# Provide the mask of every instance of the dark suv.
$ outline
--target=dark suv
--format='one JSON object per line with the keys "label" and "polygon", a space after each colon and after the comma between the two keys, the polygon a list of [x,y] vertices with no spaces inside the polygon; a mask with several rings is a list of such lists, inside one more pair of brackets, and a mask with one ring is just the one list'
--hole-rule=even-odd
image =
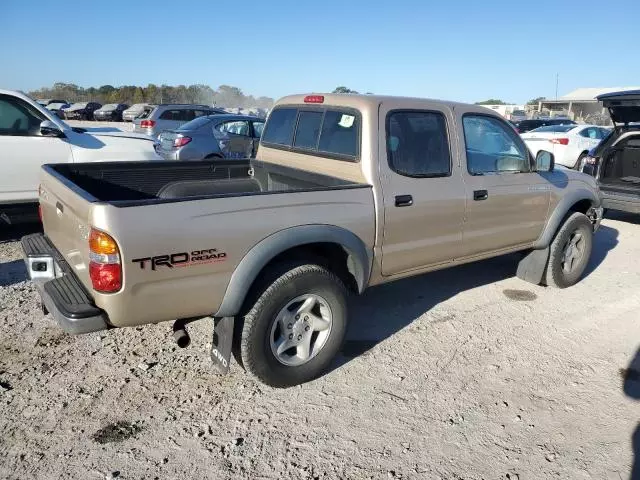
{"label": "dark suv", "polygon": [[563,125],[576,124],[576,122],[572,120],[568,119],[556,118],[552,118],[548,119],[539,119],[523,120],[515,123],[515,128],[518,133],[524,133],[535,129],[543,126],[554,125]]}

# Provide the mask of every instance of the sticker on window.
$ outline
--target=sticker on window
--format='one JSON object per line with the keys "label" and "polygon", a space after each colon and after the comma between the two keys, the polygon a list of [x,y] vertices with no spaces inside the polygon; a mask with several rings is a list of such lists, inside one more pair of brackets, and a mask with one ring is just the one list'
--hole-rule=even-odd
{"label": "sticker on window", "polygon": [[341,117],[340,121],[338,123],[341,127],[346,128],[351,128],[353,125],[355,118],[353,115],[342,114]]}

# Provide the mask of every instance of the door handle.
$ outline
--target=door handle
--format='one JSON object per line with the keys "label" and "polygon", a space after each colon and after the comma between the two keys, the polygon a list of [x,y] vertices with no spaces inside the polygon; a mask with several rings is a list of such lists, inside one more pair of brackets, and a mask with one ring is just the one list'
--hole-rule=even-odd
{"label": "door handle", "polygon": [[398,207],[402,207],[409,206],[413,205],[413,200],[411,195],[399,195],[395,197],[395,206]]}
{"label": "door handle", "polygon": [[488,191],[486,190],[475,190],[473,193],[473,199],[476,201],[486,200],[488,197]]}

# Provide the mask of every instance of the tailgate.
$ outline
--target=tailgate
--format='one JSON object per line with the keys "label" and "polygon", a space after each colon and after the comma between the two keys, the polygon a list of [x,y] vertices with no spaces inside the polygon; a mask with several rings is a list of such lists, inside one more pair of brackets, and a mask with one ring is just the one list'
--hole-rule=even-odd
{"label": "tailgate", "polygon": [[41,172],[40,201],[44,231],[57,250],[62,254],[86,288],[91,289],[91,284],[88,271],[89,257],[89,238],[90,226],[89,221],[93,205],[90,199],[85,198],[84,191],[74,188],[73,184],[58,173],[53,173],[45,167]]}

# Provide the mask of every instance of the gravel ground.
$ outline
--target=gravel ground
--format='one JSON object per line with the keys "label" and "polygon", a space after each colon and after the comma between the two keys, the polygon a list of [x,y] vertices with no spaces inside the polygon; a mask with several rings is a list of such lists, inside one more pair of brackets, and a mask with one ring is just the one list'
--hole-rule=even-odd
{"label": "gravel ground", "polygon": [[206,320],[191,326],[193,346],[181,351],[170,342],[170,324],[72,337],[62,333],[39,309],[34,289],[26,280],[16,237],[25,232],[3,231],[0,254],[0,478],[164,479],[209,478],[286,479],[383,478],[424,479],[630,479],[633,461],[640,462],[640,226],[640,217],[618,215],[606,220],[596,238],[594,255],[585,279],[579,285],[563,291],[529,285],[514,277],[516,259],[511,255],[374,288],[353,302],[348,340],[341,357],[329,374],[309,384],[286,390],[273,390],[254,381],[233,363],[229,376],[216,376],[207,358],[211,325]]}

